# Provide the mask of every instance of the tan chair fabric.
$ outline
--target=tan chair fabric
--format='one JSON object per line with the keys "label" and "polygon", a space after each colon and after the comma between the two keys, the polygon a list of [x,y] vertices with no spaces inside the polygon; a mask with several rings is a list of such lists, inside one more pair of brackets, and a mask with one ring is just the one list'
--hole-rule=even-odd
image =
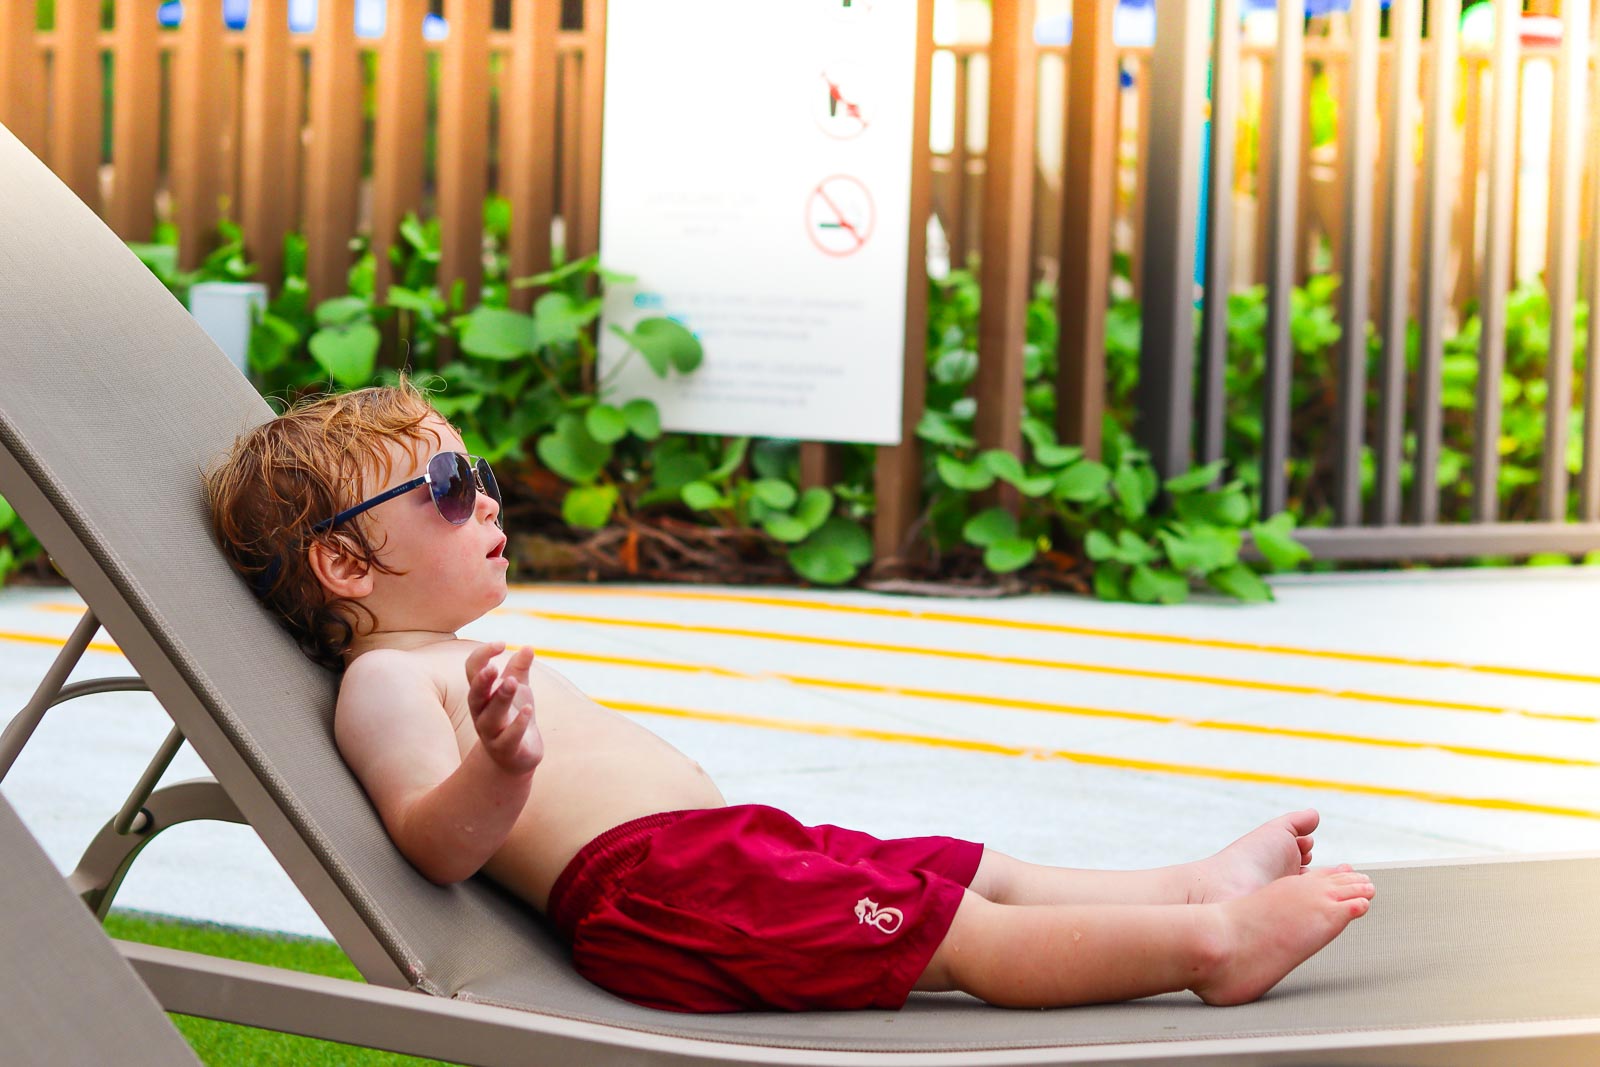
{"label": "tan chair fabric", "polygon": [[153,997],[101,931],[90,911],[70,893],[58,872],[5,799],[0,796],[0,1061],[10,1067],[59,1067],[76,1064],[116,1064],[120,1067],[165,1067],[199,1063]]}

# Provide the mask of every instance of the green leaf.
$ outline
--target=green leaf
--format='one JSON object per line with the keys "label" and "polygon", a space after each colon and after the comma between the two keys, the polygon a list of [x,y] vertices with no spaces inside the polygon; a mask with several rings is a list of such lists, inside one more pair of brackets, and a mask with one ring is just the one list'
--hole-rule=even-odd
{"label": "green leaf", "polygon": [[1096,567],[1093,573],[1093,586],[1097,598],[1107,601],[1125,601],[1129,599],[1126,581],[1127,577],[1127,568],[1123,565],[1108,561]]}
{"label": "green leaf", "polygon": [[725,443],[722,457],[717,467],[708,474],[708,479],[714,482],[720,482],[731,476],[743,462],[751,440],[747,437],[729,438]]}
{"label": "green leaf", "polygon": [[592,437],[600,443],[609,444],[619,440],[627,435],[629,427],[623,412],[611,405],[602,403],[591,406],[585,413],[585,426]]}
{"label": "green leaf", "polygon": [[653,457],[654,481],[656,486],[671,493],[675,497],[684,485],[702,479],[709,473],[710,465],[705,457],[696,452],[668,451],[658,449]]}
{"label": "green leaf", "polygon": [[1029,539],[1012,537],[999,540],[987,547],[984,554],[984,564],[991,572],[999,574],[1013,572],[1028,564],[1036,557],[1037,549],[1035,542]]}
{"label": "green leaf", "polygon": [[1054,495],[1062,500],[1083,503],[1094,501],[1103,495],[1110,480],[1110,471],[1105,465],[1093,460],[1079,460],[1062,470],[1056,477]]}
{"label": "green leaf", "polygon": [[1235,482],[1217,491],[1176,495],[1173,499],[1173,509],[1183,521],[1228,527],[1241,527],[1248,523],[1253,513],[1249,499],[1240,482]]}
{"label": "green leaf", "polygon": [[335,382],[346,388],[358,388],[369,383],[373,374],[381,338],[379,331],[369,323],[360,323],[344,329],[330,327],[319,330],[311,336],[308,345],[312,357]]}
{"label": "green leaf", "polygon": [[1156,561],[1160,556],[1160,552],[1140,536],[1128,529],[1118,530],[1115,550],[1113,556],[1117,561],[1133,565],[1146,564]]}
{"label": "green leaf", "polygon": [[1112,559],[1117,554],[1117,547],[1112,538],[1102,531],[1098,530],[1090,530],[1084,541],[1085,554],[1093,561],[1103,561]]}
{"label": "green leaf", "polygon": [[644,440],[651,441],[658,439],[662,433],[658,407],[652,400],[645,398],[636,398],[623,405],[622,414],[629,430],[636,436]]}
{"label": "green leaf", "polygon": [[1035,445],[1033,454],[1036,462],[1047,468],[1059,468],[1075,462],[1083,457],[1084,449],[1078,446],[1064,446],[1052,444]]}
{"label": "green leaf", "polygon": [[1169,479],[1165,483],[1165,488],[1172,493],[1182,493],[1205,488],[1213,483],[1225,467],[1226,461],[1220,460],[1200,467],[1196,467],[1185,473]]}
{"label": "green leaf", "polygon": [[7,529],[17,520],[17,515],[13,507],[6,502],[3,498],[0,498],[0,532]]}
{"label": "green leaf", "polygon": [[801,576],[819,584],[837,585],[849,581],[872,556],[871,540],[857,523],[834,516],[789,554],[790,563]]}
{"label": "green leaf", "polygon": [[1311,558],[1311,551],[1293,538],[1294,518],[1287,512],[1281,512],[1269,519],[1252,525],[1250,531],[1256,547],[1274,570],[1289,570],[1300,562]]}
{"label": "green leaf", "polygon": [[793,544],[803,541],[812,532],[812,528],[793,515],[775,515],[761,521],[761,525],[769,535],[782,542]]}
{"label": "green leaf", "polygon": [[355,296],[342,296],[326,300],[317,305],[315,312],[315,322],[320,327],[336,327],[349,325],[359,321],[365,321],[370,315],[369,306],[366,300]]}
{"label": "green leaf", "polygon": [[797,493],[793,485],[786,481],[775,479],[759,479],[751,483],[754,496],[767,506],[780,511],[785,511],[796,503]]}
{"label": "green leaf", "polygon": [[594,481],[611,457],[613,448],[608,444],[596,441],[588,431],[583,416],[573,412],[566,412],[558,418],[554,430],[538,438],[535,451],[540,460],[553,472],[568,481],[580,484],[588,484]]}
{"label": "green leaf", "polygon": [[1272,589],[1246,564],[1237,563],[1205,576],[1208,583],[1219,591],[1243,601],[1253,603],[1273,601]]}
{"label": "green leaf", "polygon": [[801,494],[794,518],[806,525],[808,533],[820,527],[832,513],[835,505],[834,495],[830,490],[820,487],[813,487],[806,490]]}
{"label": "green leaf", "polygon": [[1130,464],[1120,465],[1113,477],[1113,487],[1117,494],[1120,512],[1128,519],[1136,519],[1144,515],[1150,499],[1146,492],[1146,483],[1138,468]]}
{"label": "green leaf", "polygon": [[993,472],[980,461],[964,463],[949,454],[941,453],[935,457],[936,471],[941,481],[952,489],[972,491],[979,491],[989,488],[995,480]]}
{"label": "green leaf", "polygon": [[510,361],[521,357],[534,350],[539,342],[534,318],[526,314],[505,308],[481,306],[465,317],[460,340],[461,348],[470,355],[497,361]]}
{"label": "green leaf", "polygon": [[563,518],[570,526],[596,529],[606,526],[618,497],[618,489],[614,486],[579,486],[569,490],[563,500],[562,509]]}
{"label": "green leaf", "polygon": [[614,325],[610,328],[641,355],[658,377],[666,378],[671,368],[683,373],[693,372],[703,360],[703,349],[697,337],[681,324],[668,318],[656,316],[639,320],[631,332]]}
{"label": "green leaf", "polygon": [[550,286],[579,274],[592,272],[598,263],[598,254],[591,255],[566,263],[549,271],[515,280],[511,284],[515,287]]}
{"label": "green leaf", "polygon": [[954,419],[944,413],[930,410],[924,412],[916,431],[918,437],[933,444],[957,448],[970,448],[975,446],[975,438]]}
{"label": "green leaf", "polygon": [[725,503],[723,494],[712,484],[702,481],[695,481],[683,486],[680,495],[685,504],[696,511],[701,511],[721,506]]}
{"label": "green leaf", "polygon": [[999,507],[991,507],[968,519],[962,530],[962,537],[970,544],[986,547],[1003,540],[1016,538],[1018,529],[1016,518],[1007,509]]}
{"label": "green leaf", "polygon": [[1153,603],[1174,604],[1183,602],[1188,597],[1188,582],[1184,576],[1165,569],[1158,569],[1141,565],[1134,567],[1128,585],[1128,591],[1133,600],[1140,603]]}
{"label": "green leaf", "polygon": [[991,449],[983,452],[979,459],[995,476],[1013,485],[1020,483],[1026,476],[1021,461],[1013,453],[999,449]]}
{"label": "green leaf", "polygon": [[582,329],[598,314],[599,306],[597,301],[589,301],[579,305],[563,292],[547,292],[536,301],[533,311],[535,347],[542,347],[550,344],[575,343]]}
{"label": "green leaf", "polygon": [[1183,573],[1206,573],[1231,565],[1237,561],[1241,538],[1238,531],[1208,526],[1159,531],[1158,536],[1174,569]]}

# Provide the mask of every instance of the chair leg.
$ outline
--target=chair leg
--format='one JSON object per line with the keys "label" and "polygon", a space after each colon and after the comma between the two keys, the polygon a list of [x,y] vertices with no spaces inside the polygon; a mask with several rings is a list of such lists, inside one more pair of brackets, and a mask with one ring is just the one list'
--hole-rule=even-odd
{"label": "chair leg", "polygon": [[149,796],[125,833],[118,833],[115,819],[108,822],[97,834],[85,851],[77,867],[67,879],[71,887],[102,922],[122,881],[139,852],[164,829],[185,822],[205,819],[247,824],[246,820],[215,779],[201,778],[180,782],[157,790]]}

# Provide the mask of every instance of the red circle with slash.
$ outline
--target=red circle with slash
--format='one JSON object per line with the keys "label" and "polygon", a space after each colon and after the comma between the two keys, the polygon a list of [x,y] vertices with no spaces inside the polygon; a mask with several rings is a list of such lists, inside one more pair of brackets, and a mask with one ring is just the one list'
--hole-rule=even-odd
{"label": "red circle with slash", "polygon": [[860,250],[871,236],[875,217],[875,208],[869,191],[857,178],[840,174],[831,176],[818,183],[808,198],[806,208],[806,229],[812,243],[825,254],[837,257],[848,256]]}

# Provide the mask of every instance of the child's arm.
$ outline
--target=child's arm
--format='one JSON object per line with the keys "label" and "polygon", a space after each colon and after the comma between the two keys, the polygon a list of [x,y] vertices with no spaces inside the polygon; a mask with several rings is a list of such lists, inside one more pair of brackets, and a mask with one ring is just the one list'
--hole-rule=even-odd
{"label": "child's arm", "polygon": [[505,646],[486,644],[467,656],[468,703],[479,739],[463,759],[434,681],[409,655],[387,650],[370,651],[351,664],[341,687],[334,732],[342,754],[365,788],[400,851],[430,880],[443,886],[475,874],[503,843],[526,804],[533,772],[544,753],[527,676],[534,652],[526,646],[512,656],[498,680],[490,662]]}

